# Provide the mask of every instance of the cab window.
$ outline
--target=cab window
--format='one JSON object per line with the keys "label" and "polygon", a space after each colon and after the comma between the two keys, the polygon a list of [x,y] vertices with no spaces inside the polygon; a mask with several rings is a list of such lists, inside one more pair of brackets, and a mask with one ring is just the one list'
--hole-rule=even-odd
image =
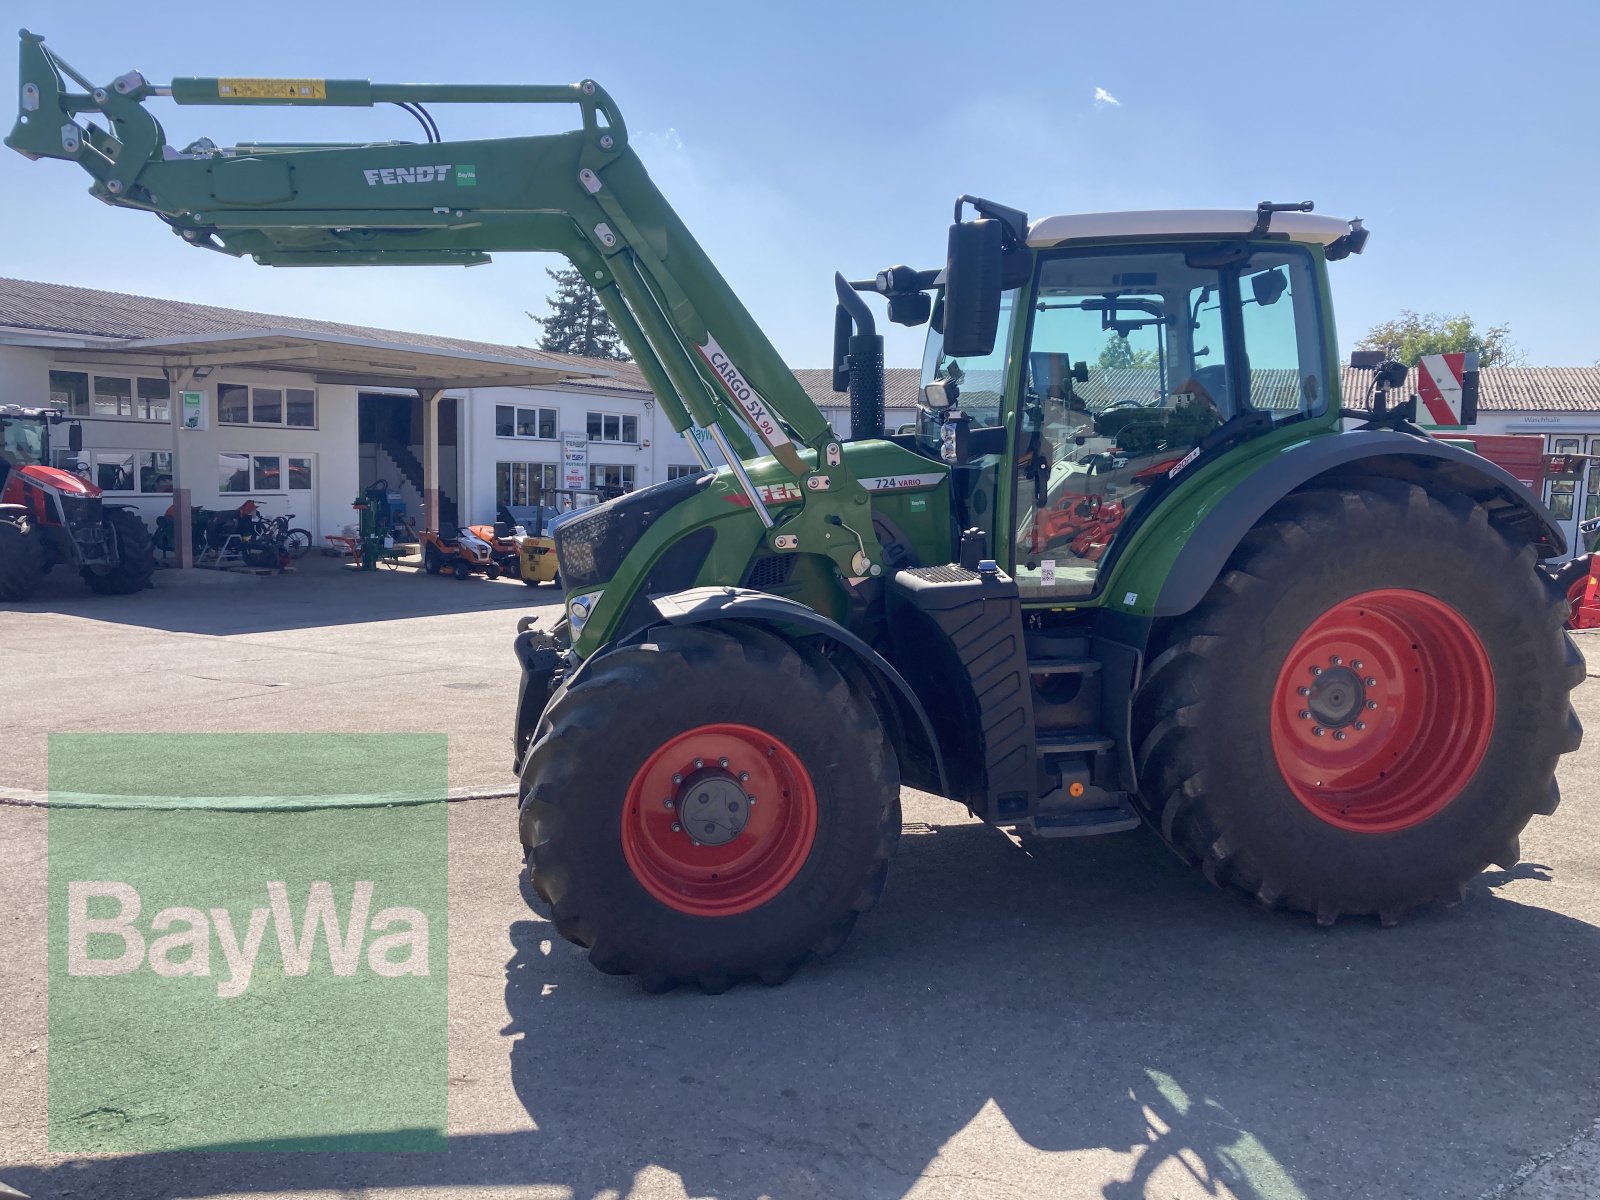
{"label": "cab window", "polygon": [[1213,245],[1067,252],[1043,259],[1035,294],[1018,411],[1014,571],[1026,597],[1079,598],[1094,593],[1103,560],[1117,535],[1144,499],[1177,473],[1204,438],[1243,411],[1264,410],[1281,420],[1322,410],[1320,323],[1315,308],[1314,264],[1303,247],[1226,250]]}

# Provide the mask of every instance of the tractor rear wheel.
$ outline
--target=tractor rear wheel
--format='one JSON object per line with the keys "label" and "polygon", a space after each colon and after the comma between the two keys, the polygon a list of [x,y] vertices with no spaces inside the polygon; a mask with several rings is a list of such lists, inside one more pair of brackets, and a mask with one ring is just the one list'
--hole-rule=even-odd
{"label": "tractor rear wheel", "polygon": [[588,950],[591,963],[606,973],[636,975],[650,991],[690,982],[715,993],[748,976],[778,984],[809,958],[831,954],[880,895],[900,830],[898,766],[871,700],[855,692],[821,653],[733,622],[719,627],[660,628],[647,642],[606,653],[552,700],[523,771],[520,825],[534,888],[548,903],[558,933]]}
{"label": "tractor rear wheel", "polygon": [[1569,613],[1566,623],[1568,629],[1579,629],[1579,614],[1591,572],[1592,556],[1586,554],[1562,564],[1552,577],[1556,586],[1567,600]]}
{"label": "tractor rear wheel", "polygon": [[149,586],[155,567],[153,538],[150,531],[136,512],[126,509],[108,509],[101,518],[109,539],[117,552],[117,564],[102,573],[87,567],[81,568],[80,573],[91,590],[98,594],[117,595],[134,593]]}
{"label": "tractor rear wheel", "polygon": [[1211,880],[1331,923],[1344,914],[1376,914],[1386,925],[1428,900],[1459,900],[1466,883],[1491,862],[1508,869],[1519,860],[1519,833],[1533,815],[1552,813],[1559,801],[1555,764],[1582,739],[1569,694],[1584,678],[1583,660],[1562,627],[1568,604],[1536,565],[1533,549],[1463,497],[1433,497],[1415,485],[1373,479],[1357,490],[1322,490],[1290,496],[1247,536],[1202,604],[1167,629],[1134,705],[1143,814],[1169,844]]}
{"label": "tractor rear wheel", "polygon": [[23,601],[33,596],[41,584],[47,569],[45,551],[39,534],[30,521],[0,517],[0,601]]}

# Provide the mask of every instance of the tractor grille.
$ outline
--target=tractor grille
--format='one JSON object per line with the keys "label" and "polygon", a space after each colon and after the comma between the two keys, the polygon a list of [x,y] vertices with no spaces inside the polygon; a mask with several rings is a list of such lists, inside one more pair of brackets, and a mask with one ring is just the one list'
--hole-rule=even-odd
{"label": "tractor grille", "polygon": [[796,554],[780,554],[759,557],[751,564],[743,586],[757,590],[770,590],[788,582],[796,560]]}
{"label": "tractor grille", "polygon": [[56,498],[61,508],[63,518],[75,541],[81,544],[102,545],[106,539],[102,522],[102,503],[99,497],[84,497],[58,494]]}
{"label": "tractor grille", "polygon": [[563,586],[567,591],[580,590],[605,583],[614,577],[631,547],[662,515],[709,484],[711,476],[703,475],[660,483],[597,505],[559,523],[553,533]]}

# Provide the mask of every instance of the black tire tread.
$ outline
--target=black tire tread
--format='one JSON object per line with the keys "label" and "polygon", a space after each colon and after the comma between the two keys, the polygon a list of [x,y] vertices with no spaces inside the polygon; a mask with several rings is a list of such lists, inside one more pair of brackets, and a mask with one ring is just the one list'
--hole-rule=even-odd
{"label": "black tire tread", "polygon": [[31,522],[0,517],[0,601],[23,601],[32,597],[41,585],[46,571],[46,554],[40,539]]}
{"label": "black tire tread", "polygon": [[1141,784],[1139,806],[1145,819],[1183,860],[1197,867],[1214,885],[1244,893],[1269,909],[1281,906],[1314,914],[1319,925],[1330,925],[1349,912],[1372,913],[1386,926],[1396,924],[1409,910],[1435,900],[1458,902],[1469,879],[1491,863],[1510,868],[1520,859],[1516,835],[1483,850],[1480,861],[1465,878],[1437,887],[1379,898],[1375,903],[1353,907],[1305,890],[1298,879],[1275,877],[1217,826],[1207,803],[1207,724],[1203,694],[1208,673],[1220,670],[1230,643],[1228,615],[1241,604],[1261,603],[1272,594],[1275,570],[1307,538],[1313,547],[1336,528],[1351,523],[1436,521],[1445,512],[1467,546],[1498,538],[1508,565],[1485,564],[1484,579],[1493,580],[1496,571],[1527,571],[1529,577],[1543,582],[1550,603],[1526,614],[1529,621],[1542,622],[1561,643],[1559,662],[1551,662],[1549,688],[1558,688],[1565,701],[1565,724],[1544,738],[1537,780],[1512,799],[1519,810],[1508,820],[1519,831],[1532,816],[1553,814],[1561,796],[1553,774],[1560,754],[1576,749],[1583,735],[1569,693],[1585,678],[1584,658],[1563,628],[1567,612],[1565,593],[1537,566],[1535,551],[1521,537],[1494,522],[1482,507],[1459,495],[1435,495],[1414,484],[1374,478],[1361,489],[1319,490],[1290,495],[1245,537],[1205,599],[1192,612],[1174,622],[1153,652],[1135,701],[1135,756]]}
{"label": "black tire tread", "polygon": [[[894,756],[870,699],[852,691],[838,671],[817,650],[736,621],[714,627],[662,627],[646,644],[608,653],[593,663],[574,686],[564,686],[547,706],[525,765],[520,808],[531,887],[549,907],[552,924],[563,938],[588,950],[591,964],[607,974],[633,974],[648,992],[665,991],[684,983],[714,995],[749,977],[777,986],[809,961],[828,957],[844,943],[859,917],[879,900],[900,832],[899,775]],[[742,963],[737,970],[686,973],[650,958],[651,951],[614,945],[585,910],[561,844],[565,814],[561,806],[543,799],[582,791],[586,743],[603,745],[608,711],[618,704],[638,705],[643,697],[662,694],[662,671],[691,669],[708,678],[725,678],[734,671],[750,671],[803,710],[840,713],[881,802],[872,860],[858,891],[801,950]]]}
{"label": "black tire tread", "polygon": [[113,534],[118,548],[118,560],[115,566],[102,574],[86,567],[79,572],[92,592],[103,595],[123,595],[135,593],[149,586],[155,569],[154,542],[150,530],[136,512],[126,509],[109,509],[103,513],[103,522]]}

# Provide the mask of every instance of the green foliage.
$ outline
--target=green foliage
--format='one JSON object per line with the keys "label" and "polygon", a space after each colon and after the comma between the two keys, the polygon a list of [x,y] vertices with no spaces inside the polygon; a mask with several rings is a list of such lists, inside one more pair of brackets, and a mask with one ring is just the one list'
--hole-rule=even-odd
{"label": "green foliage", "polygon": [[1107,342],[1098,357],[1097,366],[1101,368],[1149,368],[1158,366],[1158,355],[1154,349],[1134,349],[1126,338],[1114,332],[1108,336]]}
{"label": "green foliage", "polygon": [[593,288],[577,269],[547,270],[547,274],[556,282],[557,293],[546,300],[551,309],[550,317],[540,318],[528,314],[543,330],[539,345],[541,349],[619,361],[628,361],[630,357],[623,346],[620,337]]}
{"label": "green foliage", "polygon": [[1481,367],[1519,365],[1525,361],[1525,354],[1511,341],[1509,326],[1504,324],[1490,327],[1480,333],[1469,314],[1421,314],[1406,308],[1395,318],[1372,327],[1357,345],[1358,349],[1383,350],[1410,368],[1424,355],[1457,352],[1478,352]]}

